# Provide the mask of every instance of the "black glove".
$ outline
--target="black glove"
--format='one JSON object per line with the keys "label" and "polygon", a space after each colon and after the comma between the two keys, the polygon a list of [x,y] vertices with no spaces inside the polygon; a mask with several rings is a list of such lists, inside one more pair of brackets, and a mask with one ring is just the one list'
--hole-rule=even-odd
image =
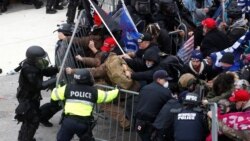
{"label": "black glove", "polygon": [[47,80],[42,83],[42,89],[47,89],[48,88],[52,90],[54,87],[55,89],[56,83],[56,78],[51,78]]}
{"label": "black glove", "polygon": [[115,85],[115,89],[118,89],[119,91],[123,88],[118,85]]}

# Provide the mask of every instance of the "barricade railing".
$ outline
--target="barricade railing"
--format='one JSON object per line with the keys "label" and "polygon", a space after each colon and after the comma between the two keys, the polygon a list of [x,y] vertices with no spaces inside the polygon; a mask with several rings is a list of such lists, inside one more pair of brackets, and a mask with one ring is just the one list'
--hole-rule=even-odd
{"label": "barricade railing", "polygon": [[185,33],[185,31],[183,30],[177,30],[169,32],[169,36],[171,41],[172,41],[172,49],[170,53],[171,54],[177,54],[177,53],[179,49],[184,43],[185,39],[184,37],[180,37],[180,33],[183,33],[181,32]]}
{"label": "barricade railing", "polygon": [[[135,141],[139,140],[135,130],[134,129],[134,112],[136,99],[138,95],[138,93],[137,92],[121,89],[120,89],[118,98],[117,99],[110,103],[96,105],[94,116],[97,123],[93,130],[93,134],[96,140],[106,141]],[[114,89],[114,87],[103,85],[97,84],[98,85],[94,85],[99,89],[108,90],[110,90]]]}
{"label": "barricade railing", "polygon": [[212,133],[211,131],[212,135],[212,141],[218,141],[218,118],[217,114],[218,108],[217,103],[210,103],[209,106],[210,104],[210,108],[212,112]]}

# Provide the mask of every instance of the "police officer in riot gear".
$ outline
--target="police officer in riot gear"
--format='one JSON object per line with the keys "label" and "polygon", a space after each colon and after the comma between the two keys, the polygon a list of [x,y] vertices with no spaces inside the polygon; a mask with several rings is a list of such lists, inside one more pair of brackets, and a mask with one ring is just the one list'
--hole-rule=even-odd
{"label": "police officer in riot gear", "polygon": [[41,94],[41,90],[47,89],[47,88],[55,86],[56,79],[52,78],[45,81],[43,81],[43,76],[52,76],[58,73],[58,69],[54,67],[48,67],[48,61],[46,60],[47,54],[44,49],[39,46],[32,46],[27,49],[26,54],[26,59],[22,62],[21,66],[21,70],[19,78],[19,85],[17,89],[17,94],[16,96],[18,100],[19,104],[15,111],[16,113],[15,119],[22,123],[19,133],[18,137],[18,141],[35,141],[34,136],[37,129],[39,125],[39,116],[40,110],[39,112],[40,100],[42,99]]}
{"label": "police officer in riot gear", "polygon": [[90,73],[88,69],[77,69],[74,75],[75,84],[68,84],[54,89],[51,95],[51,99],[54,101],[62,100],[65,101],[64,112],[64,118],[62,121],[62,125],[57,135],[57,141],[70,141],[75,133],[80,139],[80,141],[89,141],[93,140],[92,133],[91,122],[93,118],[92,114],[95,103],[100,103],[109,102],[116,98],[118,95],[119,90],[117,88],[113,90],[109,91],[105,91],[97,89],[98,88],[93,87],[94,81],[92,74]]}
{"label": "police officer in riot gear", "polygon": [[166,29],[168,30],[166,31],[173,31],[176,29],[173,27],[177,27],[179,25],[179,21],[175,20],[178,18],[177,14],[178,10],[177,6],[174,0],[159,0],[159,8],[158,12],[155,12],[153,16],[152,15],[154,22],[155,22],[159,23],[160,27]]}
{"label": "police officer in riot gear", "polygon": [[207,119],[206,115],[203,111],[199,106],[199,96],[195,93],[188,93],[183,101],[183,107],[178,109],[171,109],[171,112],[176,113],[176,115],[174,123],[174,140],[177,141],[204,141],[208,132]]}

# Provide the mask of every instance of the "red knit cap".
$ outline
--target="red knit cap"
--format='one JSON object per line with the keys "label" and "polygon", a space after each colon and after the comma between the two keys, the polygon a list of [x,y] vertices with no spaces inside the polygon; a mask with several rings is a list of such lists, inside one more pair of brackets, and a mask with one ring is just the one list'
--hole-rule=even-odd
{"label": "red knit cap", "polygon": [[216,21],[212,18],[206,18],[206,19],[202,21],[202,25],[206,27],[211,29],[216,28]]}

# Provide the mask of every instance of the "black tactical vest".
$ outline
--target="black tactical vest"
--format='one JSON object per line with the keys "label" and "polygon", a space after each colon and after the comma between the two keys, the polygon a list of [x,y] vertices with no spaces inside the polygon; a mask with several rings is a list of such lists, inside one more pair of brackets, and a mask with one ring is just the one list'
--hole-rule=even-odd
{"label": "black tactical vest", "polygon": [[68,84],[70,85],[67,85],[65,92],[65,99],[79,100],[87,102],[93,103],[93,104],[97,102],[98,94],[98,93],[97,89],[91,86],[85,85],[75,84],[77,85]]}

